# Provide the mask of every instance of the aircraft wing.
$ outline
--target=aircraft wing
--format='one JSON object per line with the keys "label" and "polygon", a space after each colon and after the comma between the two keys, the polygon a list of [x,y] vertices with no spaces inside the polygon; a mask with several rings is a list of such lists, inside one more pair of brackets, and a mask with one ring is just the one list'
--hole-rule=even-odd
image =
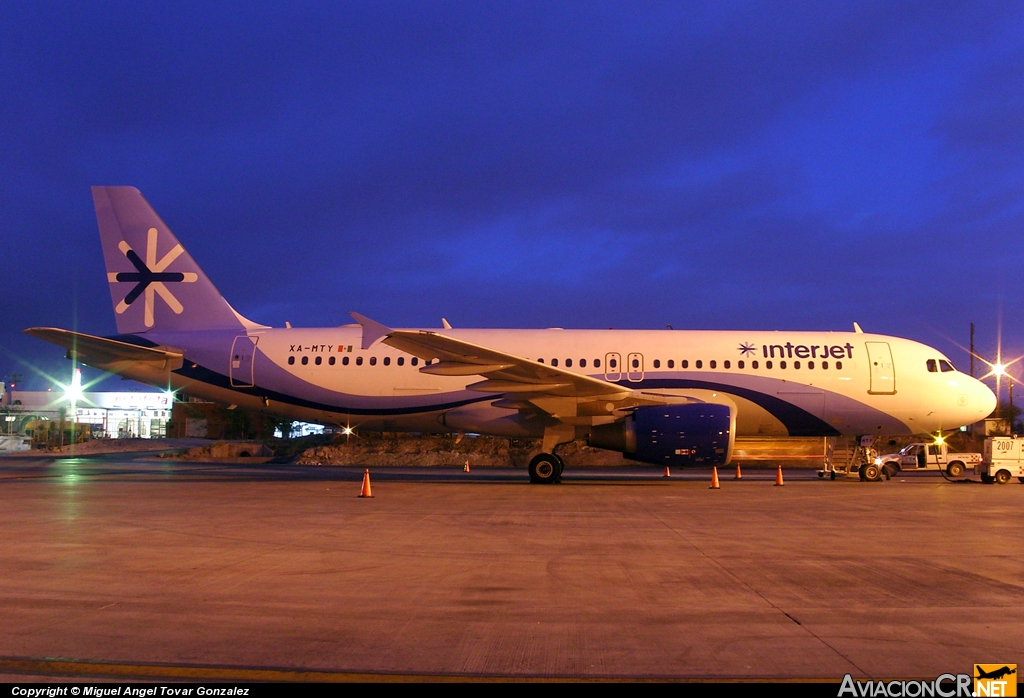
{"label": "aircraft wing", "polygon": [[619,385],[457,339],[434,332],[419,330],[396,330],[387,335],[382,342],[425,360],[440,360],[419,370],[424,373],[446,376],[462,376],[481,375],[484,380],[468,385],[469,390],[493,393],[538,393],[563,397],[592,398],[607,396],[611,399],[622,399],[634,391]]}
{"label": "aircraft wing", "polygon": [[484,380],[468,385],[469,390],[493,393],[538,394],[562,397],[585,398],[606,397],[613,400],[620,400],[633,395],[634,391],[615,384],[548,365],[427,330],[393,330],[357,313],[350,313],[363,327],[363,348],[377,340],[427,361],[439,360],[419,370],[424,373],[445,376],[482,376]]}
{"label": "aircraft wing", "polygon": [[88,365],[100,366],[125,361],[149,363],[159,365],[163,368],[180,368],[183,353],[156,348],[143,347],[119,341],[57,328],[40,327],[25,329],[24,333],[66,348],[69,355],[76,354],[79,361]]}

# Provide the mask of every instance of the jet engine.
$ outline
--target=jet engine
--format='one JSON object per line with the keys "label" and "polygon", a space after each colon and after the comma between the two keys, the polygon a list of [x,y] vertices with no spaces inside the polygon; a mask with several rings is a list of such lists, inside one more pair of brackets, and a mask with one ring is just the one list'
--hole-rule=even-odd
{"label": "jet engine", "polygon": [[610,424],[596,426],[591,429],[589,444],[595,447],[622,452],[628,459],[668,466],[701,465],[726,465],[731,459],[735,437],[735,409],[729,405],[709,403],[690,403],[641,407],[634,410],[625,418]]}

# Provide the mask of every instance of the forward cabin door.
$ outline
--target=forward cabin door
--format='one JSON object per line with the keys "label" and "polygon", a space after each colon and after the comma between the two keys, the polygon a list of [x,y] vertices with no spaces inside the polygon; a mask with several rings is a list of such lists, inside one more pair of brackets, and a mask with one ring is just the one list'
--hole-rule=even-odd
{"label": "forward cabin door", "polygon": [[869,394],[895,394],[896,390],[894,366],[890,346],[887,342],[865,342],[870,368],[870,381]]}
{"label": "forward cabin door", "polygon": [[258,341],[258,336],[251,337],[246,335],[240,335],[235,338],[232,345],[229,367],[230,386],[235,387],[254,387],[254,361],[255,347]]}

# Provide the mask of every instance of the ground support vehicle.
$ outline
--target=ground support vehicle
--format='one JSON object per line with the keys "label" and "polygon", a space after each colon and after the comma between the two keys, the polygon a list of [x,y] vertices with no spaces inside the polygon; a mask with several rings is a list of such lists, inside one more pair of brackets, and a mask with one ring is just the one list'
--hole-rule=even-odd
{"label": "ground support vehicle", "polygon": [[1007,484],[1015,475],[1020,482],[1024,484],[1024,438],[1010,437],[990,437],[985,441],[983,462],[979,466],[978,471],[983,482],[989,483]]}
{"label": "ground support vehicle", "polygon": [[946,443],[927,443],[919,442],[907,445],[897,453],[883,455],[876,459],[876,464],[888,472],[890,476],[902,470],[943,470],[951,477],[961,477],[967,468],[974,468],[983,461],[982,454],[949,452]]}

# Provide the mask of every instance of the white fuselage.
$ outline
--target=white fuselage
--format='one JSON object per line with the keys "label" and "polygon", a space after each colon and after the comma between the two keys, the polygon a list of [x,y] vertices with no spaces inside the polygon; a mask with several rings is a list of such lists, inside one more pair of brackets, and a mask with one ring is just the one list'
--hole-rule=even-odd
{"label": "white fuselage", "polygon": [[[955,369],[936,370],[944,356],[935,349],[911,340],[865,333],[632,330],[557,330],[445,329],[441,334],[655,395],[729,400],[736,405],[736,434],[785,436],[922,433],[951,429],[980,420],[991,412],[996,402],[989,387]],[[336,328],[254,329],[247,333],[255,345],[251,359],[234,360],[223,342],[201,341],[191,350],[189,337],[206,333],[176,333],[160,337],[160,343],[185,349],[186,371],[171,376],[172,387],[205,397],[304,420],[397,431],[471,431],[502,436],[539,436],[545,425],[514,419],[515,409],[491,404],[501,397],[468,389],[480,376],[438,376],[419,372],[425,362],[380,342],[361,350],[362,329],[348,326]],[[584,428],[613,420],[622,414],[601,414],[562,406],[558,419]],[[218,385],[187,369],[191,361],[231,382]]]}

